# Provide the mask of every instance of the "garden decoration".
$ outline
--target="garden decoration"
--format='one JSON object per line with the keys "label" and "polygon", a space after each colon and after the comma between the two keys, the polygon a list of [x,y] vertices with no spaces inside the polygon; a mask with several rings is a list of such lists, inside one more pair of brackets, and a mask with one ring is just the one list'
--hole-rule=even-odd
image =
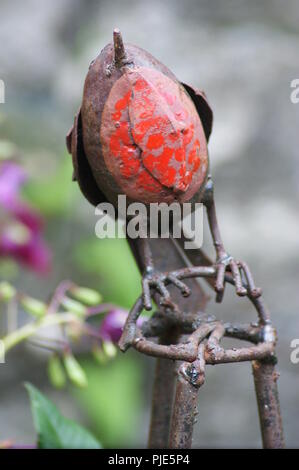
{"label": "garden decoration", "polygon": [[[208,141],[212,127],[213,114],[204,93],[178,81],[170,70],[141,48],[123,42],[120,32],[116,28],[112,43],[108,44],[91,64],[85,82],[82,104],[75,118],[74,124],[67,136],[67,147],[73,158],[74,175],[85,197],[94,205],[104,202],[111,202],[118,212],[118,195],[125,195],[127,204],[138,202],[148,207],[152,203],[180,204],[201,202],[206,207],[209,225],[216,253],[216,259],[213,263],[200,249],[184,250],[184,239],[164,238],[148,238],[142,235],[128,240],[142,274],[142,293],[129,314],[118,346],[124,352],[131,346],[140,352],[157,358],[149,446],[153,448],[191,448],[194,421],[197,413],[198,390],[204,382],[205,365],[246,361],[252,361],[253,371],[264,447],[273,448],[283,447],[283,435],[276,381],[278,376],[275,370],[275,331],[271,324],[270,315],[246,263],[236,260],[225,251],[217,221],[212,180],[209,171]],[[216,292],[216,302],[222,302],[226,282],[232,284],[238,296],[247,297],[257,312],[257,323],[247,325],[228,324],[204,313],[208,299],[197,279],[203,277]],[[219,343],[224,336],[245,340],[253,345],[241,348],[223,349]],[[160,307],[140,328],[136,323],[143,309],[152,310],[152,297]],[[150,222],[148,218],[143,230],[147,231]]]}

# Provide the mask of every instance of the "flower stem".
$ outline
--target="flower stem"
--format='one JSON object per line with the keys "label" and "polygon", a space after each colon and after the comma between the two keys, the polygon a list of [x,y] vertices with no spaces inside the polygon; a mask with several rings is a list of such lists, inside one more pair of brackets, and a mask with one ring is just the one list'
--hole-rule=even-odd
{"label": "flower stem", "polygon": [[64,313],[47,315],[41,319],[31,323],[27,324],[3,338],[2,341],[4,345],[4,353],[5,353],[12,348],[21,342],[27,339],[38,331],[42,328],[55,325],[59,325],[67,323],[74,321],[81,323],[77,316],[69,312]]}

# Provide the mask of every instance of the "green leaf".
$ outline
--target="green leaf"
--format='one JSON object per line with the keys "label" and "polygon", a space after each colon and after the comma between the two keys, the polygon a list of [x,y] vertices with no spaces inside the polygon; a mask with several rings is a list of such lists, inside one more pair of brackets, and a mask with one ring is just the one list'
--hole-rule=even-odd
{"label": "green leaf", "polygon": [[26,382],[25,386],[29,394],[33,417],[34,424],[38,437],[38,447],[42,449],[101,449],[100,443],[93,437],[91,433],[72,420],[65,418],[51,401],[47,398],[37,389],[32,385]]}

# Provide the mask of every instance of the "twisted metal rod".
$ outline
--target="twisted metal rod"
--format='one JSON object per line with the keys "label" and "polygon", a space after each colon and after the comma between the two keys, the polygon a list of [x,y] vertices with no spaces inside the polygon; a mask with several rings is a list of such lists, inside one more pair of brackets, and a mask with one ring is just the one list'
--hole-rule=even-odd
{"label": "twisted metal rod", "polygon": [[[263,444],[264,448],[284,448],[284,442],[277,388],[277,374],[275,370],[275,355],[276,333],[271,324],[270,314],[261,297],[252,296],[249,292],[247,296],[255,308],[258,318],[258,324],[242,325],[234,325],[217,321],[213,318],[206,317],[200,312],[189,314],[168,310],[161,315],[155,314],[139,328],[136,323],[143,309],[142,297],[138,298],[127,319],[119,345],[121,350],[125,351],[131,346],[141,353],[159,358],[159,361],[183,361],[179,368],[171,421],[169,443],[169,448],[191,448],[193,428],[197,411],[198,390],[204,384],[205,364],[215,364],[251,361],[253,365],[253,371],[260,419]],[[157,410],[164,410],[164,417],[161,422],[152,424],[152,429],[149,445],[155,447],[154,442],[158,443],[157,447],[165,446],[166,437],[169,432],[170,404],[165,408],[165,399],[163,406],[159,408],[160,397],[156,394],[154,401],[154,417],[158,416]],[[214,266],[201,266],[176,270],[175,274],[178,279],[184,279],[198,277],[213,278],[217,275]],[[183,335],[183,341],[172,344],[161,344],[149,339],[165,335],[170,328],[177,327],[177,335]],[[254,345],[240,348],[223,349],[220,345],[220,340],[225,336],[251,342]],[[234,284],[232,275],[228,272],[225,277],[227,282]],[[159,428],[164,435],[159,442],[158,433]],[[156,384],[156,391],[159,392],[159,384]],[[157,376],[161,378],[160,370]]]}

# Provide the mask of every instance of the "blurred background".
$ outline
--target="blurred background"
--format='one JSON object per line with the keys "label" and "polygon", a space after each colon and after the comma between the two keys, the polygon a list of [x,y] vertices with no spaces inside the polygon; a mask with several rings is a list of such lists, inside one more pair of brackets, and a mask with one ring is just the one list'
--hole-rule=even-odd
{"label": "blurred background", "polygon": [[[41,2],[37,0],[2,0],[0,6],[0,78],[5,82],[5,104],[0,104],[0,154],[8,141],[17,147],[18,160],[31,178],[25,189],[25,196],[41,213],[45,221],[44,237],[52,253],[52,268],[48,276],[39,276],[4,259],[0,262],[0,278],[9,280],[30,295],[46,299],[61,280],[70,278],[79,284],[98,288],[106,300],[129,309],[140,291],[140,279],[125,240],[97,240],[94,234],[95,217],[93,207],[83,199],[76,184],[71,182],[72,168],[65,147],[65,138],[81,99],[84,80],[90,62],[111,39],[113,27],[120,27],[125,40],[143,47],[168,66],[179,79],[205,90],[214,111],[214,127],[209,146],[220,224],[227,250],[235,256],[248,262],[255,276],[256,283],[262,287],[279,335],[278,351],[279,389],[287,446],[298,447],[299,427],[299,366],[290,362],[290,340],[299,337],[299,247],[298,186],[299,168],[298,151],[299,105],[292,104],[290,82],[299,76],[298,58],[299,44],[299,8],[297,0],[254,0],[202,1],[56,0]],[[89,378],[89,387],[81,391],[72,388],[58,392],[49,385],[46,372],[47,354],[29,346],[21,346],[10,353],[0,368],[0,440],[10,438],[23,443],[33,442],[35,438],[28,400],[22,383],[29,380],[51,397],[65,415],[75,418],[92,430],[106,447],[145,447],[148,431],[153,368],[153,360],[139,356],[133,352],[118,356],[107,365],[99,366],[88,356],[80,358]],[[250,363],[208,367],[206,383],[200,392],[198,421],[193,442],[194,447],[259,447],[261,443]],[[227,288],[225,299],[221,306],[214,304],[213,293],[207,310],[223,319],[246,322],[256,318],[246,300],[237,300],[231,288]],[[209,234],[204,239],[209,245]]]}

